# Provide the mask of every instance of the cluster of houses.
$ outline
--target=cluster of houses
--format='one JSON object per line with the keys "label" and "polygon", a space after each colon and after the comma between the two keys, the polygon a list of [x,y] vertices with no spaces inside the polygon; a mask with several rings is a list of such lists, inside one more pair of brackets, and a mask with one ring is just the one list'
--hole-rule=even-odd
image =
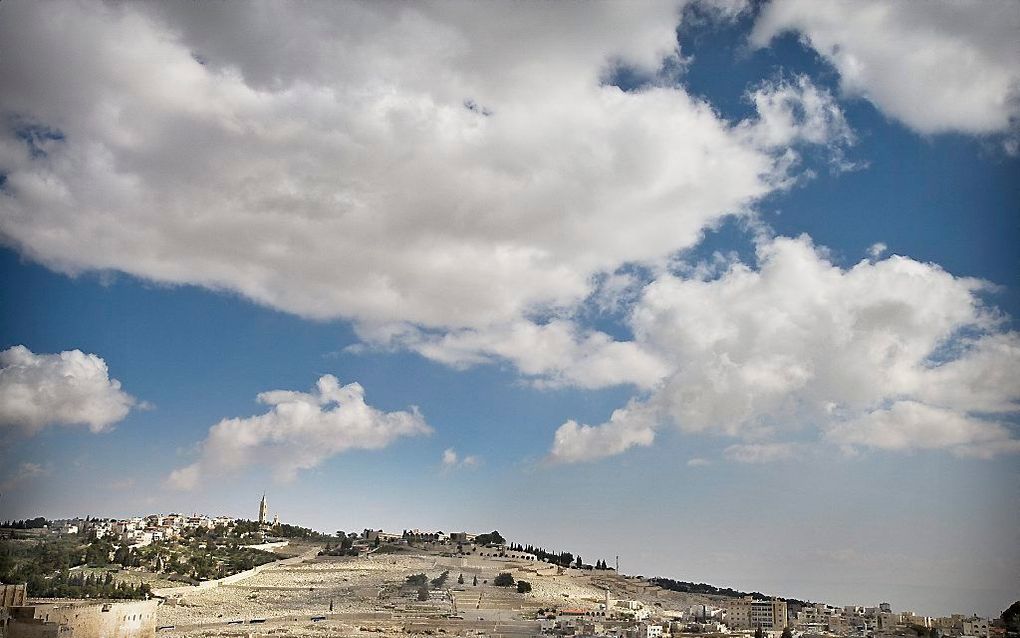
{"label": "cluster of houses", "polygon": [[807,633],[827,633],[845,635],[895,635],[908,628],[923,628],[936,631],[939,635],[957,637],[990,638],[992,627],[988,619],[960,614],[942,617],[921,616],[910,611],[894,612],[889,603],[883,603],[876,607],[850,606],[839,607],[819,603],[802,607],[791,614],[791,626]]}
{"label": "cluster of houses", "polygon": [[[657,607],[650,607],[638,600],[613,600],[607,588],[604,602],[589,609],[572,608],[562,609],[539,615],[542,633],[548,635],[611,636],[621,638],[658,638],[692,632],[703,633],[729,633],[729,628],[720,622],[708,620],[705,616],[705,608],[701,606],[693,607],[688,611],[667,611]],[[722,609],[712,611],[721,616]]]}
{"label": "cluster of houses", "polygon": [[212,529],[218,526],[229,528],[235,524],[235,519],[227,516],[214,517],[197,514],[190,515],[176,514],[153,514],[142,517],[134,517],[125,519],[85,518],[54,520],[48,529],[55,534],[82,534],[90,538],[106,539],[115,544],[124,543],[134,547],[144,546],[156,541],[171,540],[179,537],[186,532],[195,529]]}
{"label": "cluster of houses", "polygon": [[875,638],[917,635],[917,628],[936,630],[936,634],[948,638],[994,638],[996,629],[987,618],[958,614],[942,617],[920,616],[909,611],[895,613],[887,602],[875,607],[851,606],[837,607],[821,603],[805,606],[794,606],[781,599],[735,598],[721,602],[721,606],[697,605],[681,611],[665,610],[657,606],[649,607],[637,600],[611,600],[607,589],[605,602],[590,609],[563,609],[540,616],[543,634],[590,636],[617,636],[621,638],[662,638],[682,633],[723,634],[730,633],[750,635],[760,629],[766,637],[777,638],[788,628],[793,636],[855,636]]}

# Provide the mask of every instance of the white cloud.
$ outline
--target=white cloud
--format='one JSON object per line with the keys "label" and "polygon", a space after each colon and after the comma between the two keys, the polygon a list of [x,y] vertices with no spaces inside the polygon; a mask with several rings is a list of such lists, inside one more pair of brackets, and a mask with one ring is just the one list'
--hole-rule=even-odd
{"label": "white cloud", "polygon": [[1020,14],[1012,0],[978,0],[934,3],[872,0],[850,3],[837,0],[775,0],[762,8],[750,38],[753,45],[764,46],[781,33],[794,31],[840,72],[840,88],[846,95],[866,98],[883,112],[922,133],[954,131],[975,134],[1003,133],[1013,128],[1020,110]]}
{"label": "white cloud", "polygon": [[438,334],[428,334],[412,329],[398,335],[389,335],[393,343],[412,350],[432,360],[460,368],[491,361],[506,360],[512,362],[521,373],[534,378],[535,384],[549,386],[568,385],[585,388],[597,388],[628,383],[643,387],[653,387],[668,371],[668,367],[651,352],[632,342],[618,342],[602,332],[581,330],[571,320],[555,319],[541,325],[525,320],[491,326],[484,329],[467,329]]}
{"label": "white cloud", "polygon": [[871,258],[876,259],[880,258],[885,254],[888,249],[887,245],[882,242],[877,242],[868,248],[868,254]]}
{"label": "white cloud", "polygon": [[[627,65],[650,77],[679,52],[676,33],[684,2],[661,2],[632,7],[539,3],[517,6],[347,4],[342,11],[317,3],[285,7],[269,2],[242,12],[229,5],[120,4],[95,10],[74,4],[48,6],[0,4],[0,37],[19,56],[0,56],[0,87],[0,110],[18,115],[0,135],[0,171],[7,176],[0,204],[0,234],[22,254],[61,272],[121,271],[149,279],[239,292],[252,300],[306,317],[351,319],[370,344],[403,347],[456,368],[507,360],[537,384],[596,388],[627,383],[646,389],[658,384],[669,369],[652,350],[573,325],[579,308],[590,303],[614,312],[632,301],[640,285],[620,270],[635,265],[659,269],[726,216],[746,214],[755,200],[792,184],[797,155],[788,145],[845,145],[851,135],[831,97],[804,78],[763,84],[751,95],[761,116],[742,123],[728,123],[706,102],[664,82],[628,93],[603,83],[616,65]],[[723,18],[745,11],[747,3],[725,1],[705,4]]]}
{"label": "white cloud", "polygon": [[253,417],[225,419],[210,428],[208,436],[201,444],[200,457],[195,463],[173,471],[167,481],[168,486],[179,489],[194,489],[203,479],[257,465],[271,469],[278,480],[292,480],[300,470],[314,468],[335,455],[354,449],[374,450],[386,447],[399,438],[431,434],[432,430],[415,407],[408,411],[384,412],[365,404],[363,387],[356,383],[341,386],[333,375],[323,375],[311,393],[279,390],[258,394],[258,401],[272,407],[268,412]]}
{"label": "white cloud", "polygon": [[442,465],[445,467],[452,467],[457,465],[458,460],[458,456],[453,448],[449,448],[443,451],[442,458]]}
{"label": "white cloud", "polygon": [[696,457],[688,460],[686,464],[689,467],[706,467],[711,465],[713,463],[709,460],[704,458]]}
{"label": "white cloud", "polygon": [[854,144],[854,136],[841,109],[827,89],[816,87],[806,75],[799,75],[791,80],[781,79],[765,82],[747,94],[759,115],[758,119],[741,123],[740,129],[747,134],[754,143],[766,148],[786,147],[796,143],[842,146]]}
{"label": "white cloud", "polygon": [[94,354],[86,354],[78,350],[66,351],[56,354],[36,354],[20,344],[0,352],[0,426],[16,428],[29,436],[50,425],[85,425],[93,432],[105,432],[126,416],[136,400],[121,390],[120,381],[110,378],[105,360]]}
{"label": "white cloud", "polygon": [[925,449],[947,449],[957,455],[989,458],[996,455],[1020,452],[1020,440],[1015,439],[1007,428],[997,422],[971,417],[962,412],[908,400],[897,402],[887,409],[876,410],[852,421],[836,424],[826,435],[835,443],[894,451],[905,451]]}
{"label": "white cloud", "polygon": [[[21,118],[0,135],[0,170],[7,176],[0,208],[0,233],[23,254],[59,271],[119,270],[152,280],[236,291],[252,300],[307,317],[346,318],[375,326],[401,322],[436,329],[507,330],[530,317],[573,308],[590,296],[598,276],[631,262],[658,262],[698,241],[702,230],[788,182],[783,154],[759,148],[706,104],[678,87],[656,86],[628,93],[602,83],[614,64],[625,64],[653,74],[665,58],[676,57],[680,2],[633,5],[544,3],[507,6],[347,3],[342,10],[321,4],[264,4],[240,10],[230,5],[184,4],[39,5],[2,3],[0,37],[17,56],[0,56],[0,87],[0,108]],[[54,128],[63,138],[37,127],[35,149],[25,141],[31,124]]]}
{"label": "white cloud", "polygon": [[[535,383],[595,388],[629,382],[647,393],[601,425],[562,424],[553,447],[553,459],[581,461],[652,443],[660,423],[760,440],[787,426],[849,422],[905,399],[975,417],[1016,405],[1005,373],[1015,368],[1015,335],[1000,333],[978,299],[984,285],[899,256],[840,270],[806,239],[762,241],[757,270],[724,258],[711,273],[664,274],[677,251],[697,244],[703,231],[791,183],[799,144],[845,147],[854,139],[831,95],[800,77],[763,84],[748,93],[760,114],[748,122],[730,123],[681,87],[659,85],[628,93],[603,83],[615,64],[631,65],[649,77],[676,55],[680,3],[490,5],[260,4],[242,11],[229,4],[0,4],[0,38],[18,56],[0,56],[0,88],[0,110],[12,115],[0,137],[0,172],[7,176],[0,204],[0,236],[24,255],[62,272],[115,270],[154,280],[237,292],[258,302],[307,317],[352,319],[369,343],[408,348],[453,367],[508,360]],[[761,11],[752,41],[762,46],[781,30],[800,29],[838,67],[844,92],[864,95],[919,130],[1001,131],[1008,127],[1015,77],[1013,23],[941,5],[929,13],[905,4],[876,5],[846,18],[836,3],[797,19],[792,2],[779,1]],[[315,425],[329,420],[318,395],[267,393],[269,414],[215,425],[203,448],[245,461],[277,443],[269,433],[258,433],[251,445],[229,443],[232,422],[290,421],[291,394]],[[627,306],[634,340],[621,342],[575,323],[585,303],[614,313]],[[177,471],[174,483],[196,483],[208,470],[205,452],[198,464]],[[644,267],[655,280],[641,291],[628,266]],[[927,357],[948,344],[963,348],[936,366]],[[984,335],[970,343],[953,338],[964,327]],[[745,3],[723,1],[721,15],[737,15]],[[276,469],[286,477],[301,467]]]}
{"label": "white cloud", "polygon": [[750,4],[750,0],[699,0],[694,5],[705,10],[715,18],[725,20],[733,20],[748,12],[751,8]]}
{"label": "white cloud", "polygon": [[649,446],[654,442],[656,414],[645,406],[632,402],[626,408],[615,410],[607,422],[596,426],[580,425],[571,419],[557,429],[550,455],[550,462],[566,462],[591,461],[621,453],[635,446]]}
{"label": "white cloud", "polygon": [[799,432],[840,445],[897,449],[947,449],[956,453],[988,456],[992,447],[1015,452],[1017,438],[992,415],[1020,412],[1020,333],[1002,331],[999,315],[980,300],[988,285],[978,280],[953,276],[936,266],[898,256],[863,261],[846,270],[834,265],[807,237],[759,240],[757,269],[733,261],[722,274],[694,271],[690,276],[663,275],[648,285],[629,319],[637,343],[671,365],[671,371],[646,399],[634,400],[604,424],[592,427],[567,422],[556,432],[552,454],[562,460],[586,460],[619,453],[636,444],[650,445],[657,428],[669,423],[686,432],[710,432],[745,440],[726,451],[726,457],[740,461],[764,460],[793,454],[797,446],[769,441],[778,434]]}
{"label": "white cloud", "polygon": [[459,468],[474,468],[481,464],[481,459],[474,455],[469,455],[461,458],[453,448],[447,448],[442,455],[442,470],[449,471]]}

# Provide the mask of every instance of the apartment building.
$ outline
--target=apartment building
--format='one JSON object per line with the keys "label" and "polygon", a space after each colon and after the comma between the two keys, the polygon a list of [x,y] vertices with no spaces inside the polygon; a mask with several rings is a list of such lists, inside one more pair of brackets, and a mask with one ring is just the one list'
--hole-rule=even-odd
{"label": "apartment building", "polygon": [[775,598],[768,600],[759,600],[749,596],[729,600],[724,604],[725,614],[724,623],[732,629],[752,629],[760,627],[764,630],[780,630],[787,627],[787,605],[785,601]]}

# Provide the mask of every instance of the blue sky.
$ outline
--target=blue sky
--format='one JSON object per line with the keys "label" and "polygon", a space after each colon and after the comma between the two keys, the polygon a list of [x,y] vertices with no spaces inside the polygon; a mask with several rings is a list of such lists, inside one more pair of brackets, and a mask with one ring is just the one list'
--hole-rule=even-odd
{"label": "blue sky", "polygon": [[[252,516],[262,491],[283,520],[326,530],[369,527],[498,530],[513,539],[621,562],[626,571],[847,604],[889,601],[899,610],[996,614],[1017,597],[1019,316],[1017,102],[1016,4],[985,3],[961,21],[959,5],[867,4],[850,16],[845,4],[783,0],[751,6],[735,2],[642,5],[635,11],[547,4],[522,7],[264,5],[239,15],[228,5],[103,6],[86,17],[78,5],[0,5],[0,65],[0,301],[0,518],[196,511]],[[62,60],[83,60],[72,75]]]}

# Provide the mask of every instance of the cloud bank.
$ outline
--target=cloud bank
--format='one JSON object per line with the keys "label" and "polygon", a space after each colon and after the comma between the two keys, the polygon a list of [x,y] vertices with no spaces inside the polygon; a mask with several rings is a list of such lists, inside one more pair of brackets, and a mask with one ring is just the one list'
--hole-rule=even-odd
{"label": "cloud bank", "polygon": [[279,481],[293,480],[299,471],[316,467],[335,455],[354,449],[375,450],[384,448],[400,438],[427,435],[433,431],[415,407],[407,411],[383,412],[365,403],[363,388],[357,382],[342,386],[333,375],[323,375],[310,393],[281,390],[260,393],[257,401],[271,407],[267,413],[250,417],[225,419],[213,426],[200,446],[199,459],[190,465],[174,470],[167,479],[167,486],[178,489],[194,489],[205,479],[256,466],[270,469]]}
{"label": "cloud bank", "polygon": [[959,455],[985,457],[1020,450],[1020,443],[1002,419],[1020,410],[1020,334],[1003,329],[1002,317],[982,303],[981,296],[989,287],[983,281],[953,276],[936,266],[898,256],[861,262],[847,270],[834,265],[823,250],[805,238],[763,238],[758,243],[756,268],[732,260],[719,274],[707,269],[694,276],[663,275],[645,287],[629,318],[637,343],[671,364],[671,372],[643,399],[636,399],[599,426],[579,426],[572,421],[564,423],[553,438],[552,458],[565,461],[592,460],[652,443],[656,429],[668,423],[686,432],[709,432],[743,440],[724,453],[731,460],[755,462],[788,458],[799,448],[777,438],[799,436],[841,446],[848,451],[860,448],[895,450],[943,449]]}
{"label": "cloud bank", "polygon": [[36,354],[20,344],[0,352],[0,427],[12,428],[30,436],[51,425],[86,426],[93,432],[104,432],[126,417],[137,400],[123,391],[118,380],[110,378],[106,363],[101,357],[75,350],[52,354]]}
{"label": "cloud bank", "polygon": [[[627,93],[605,81],[621,65],[653,76],[666,59],[677,59],[681,3],[661,2],[630,6],[542,3],[508,6],[353,3],[344,5],[260,3],[244,11],[217,4],[0,5],[0,39],[17,54],[0,58],[0,85],[19,88],[0,96],[0,109],[8,116],[0,136],[0,170],[6,177],[0,202],[0,237],[23,254],[63,273],[114,269],[151,280],[235,291],[254,301],[310,318],[345,318],[372,327],[396,323],[442,329],[504,328],[542,312],[570,309],[589,297],[595,277],[630,262],[660,263],[676,250],[698,243],[703,230],[788,183],[790,159],[777,145],[815,139],[795,126],[775,128],[787,99],[770,101],[770,134],[750,136],[681,87],[660,83]],[[800,87],[796,100],[817,95]]]}
{"label": "cloud bank", "polygon": [[[998,416],[1015,411],[1016,334],[1005,332],[979,298],[986,285],[896,255],[841,270],[806,238],[762,240],[756,268],[733,261],[682,276],[669,270],[676,256],[729,216],[750,216],[756,202],[796,183],[804,147],[823,147],[839,171],[854,166],[843,157],[855,138],[834,96],[802,76],[768,80],[747,90],[756,116],[734,123],[660,71],[681,61],[676,34],[684,3],[487,5],[346,3],[284,5],[266,2],[238,11],[226,4],[0,4],[0,40],[18,55],[0,56],[0,96],[0,241],[60,273],[117,270],[150,280],[225,290],[302,317],[351,320],[368,344],[407,349],[455,368],[506,360],[536,384],[594,389],[630,383],[642,393],[599,426],[566,421],[555,434],[552,458],[576,462],[651,444],[663,423],[691,432],[713,431],[762,447],[788,428],[806,428],[842,448],[915,449],[921,424],[934,421],[962,436],[934,436],[938,448],[979,456],[1014,438]],[[1006,4],[971,12],[968,5],[844,4],[777,0],[760,10],[750,42],[764,47],[781,32],[796,31],[838,69],[843,94],[862,96],[919,132],[1007,133],[1017,115],[1016,13]],[[177,470],[171,482],[187,487],[220,463],[238,467],[281,446],[304,460],[274,468],[284,479],[345,449],[372,446],[427,429],[419,414],[403,412],[406,432],[391,424],[329,442],[314,435],[350,411],[319,391],[261,395],[270,413],[214,425],[197,464]],[[622,340],[585,324],[581,315],[594,305],[625,317],[634,339]],[[621,67],[652,80],[639,90],[625,92],[608,81]],[[778,448],[735,448],[727,455],[739,461],[776,456]],[[378,425],[390,416],[366,406],[357,385],[349,401]],[[737,16],[745,2],[714,2],[719,16]],[[875,433],[892,428],[904,434],[886,439]],[[262,421],[283,425],[277,437]]]}

